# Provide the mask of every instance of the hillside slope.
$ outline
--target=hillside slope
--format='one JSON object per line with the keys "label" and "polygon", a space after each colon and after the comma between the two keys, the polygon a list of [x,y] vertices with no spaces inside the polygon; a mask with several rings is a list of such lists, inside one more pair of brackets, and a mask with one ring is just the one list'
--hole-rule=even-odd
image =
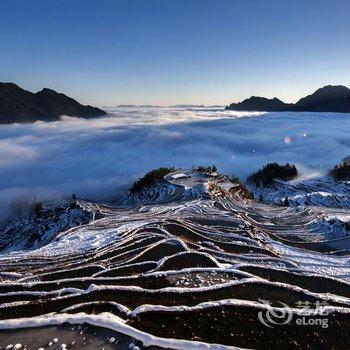
{"label": "hillside slope", "polygon": [[18,122],[23,123],[34,122],[38,120],[47,121],[52,121],[59,120],[62,115],[72,116],[70,117],[89,118],[106,115],[106,112],[96,107],[82,105],[75,100],[65,95],[50,89],[45,88],[37,93],[33,93],[23,89],[12,83],[0,83],[0,124],[5,124]]}
{"label": "hillside slope", "polygon": [[[51,339],[46,337],[47,331],[58,332],[56,325],[73,324],[61,332],[56,346],[68,338],[80,341],[81,335],[93,326],[103,327],[115,332],[112,336],[99,338],[106,349],[137,349],[154,346],[167,349],[230,349],[234,347],[254,349],[278,349],[285,347],[294,349],[347,348],[340,345],[349,344],[350,308],[350,271],[349,258],[350,236],[346,229],[341,236],[338,230],[332,231],[333,225],[326,225],[328,219],[337,215],[350,216],[350,211],[316,206],[283,207],[257,203],[247,198],[242,184],[229,182],[224,175],[198,173],[193,170],[182,170],[167,175],[162,182],[135,195],[126,203],[106,205],[79,200],[52,211],[58,224],[46,222],[47,207],[33,220],[9,223],[1,238],[5,250],[0,256],[0,346],[6,347],[13,338],[13,328],[29,328],[27,332],[35,342],[33,348],[44,347]],[[24,331],[16,330],[16,342],[27,344]],[[309,305],[311,313],[304,315],[299,303]],[[296,320],[303,316],[308,327],[298,325]],[[23,240],[31,239],[30,244],[20,244],[19,239],[23,230]],[[321,319],[327,327],[314,323],[315,319]],[[272,322],[272,328],[263,323]],[[121,345],[128,336],[127,344]],[[26,250],[17,250],[21,245]],[[50,228],[50,235],[44,234]]]}

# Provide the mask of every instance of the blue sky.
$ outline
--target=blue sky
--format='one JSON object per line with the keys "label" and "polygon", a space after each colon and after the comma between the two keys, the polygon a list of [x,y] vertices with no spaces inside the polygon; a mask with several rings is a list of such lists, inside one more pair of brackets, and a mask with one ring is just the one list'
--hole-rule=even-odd
{"label": "blue sky", "polygon": [[34,92],[45,86],[64,92],[85,103],[101,105],[112,105],[128,103],[141,104],[165,104],[188,103],[225,104],[254,95],[276,96],[286,101],[294,101],[324,85],[331,84],[342,84],[350,87],[350,0],[295,0],[291,1],[215,0],[210,1],[200,0],[67,0],[53,1],[1,0],[0,8],[0,81],[12,81]]}

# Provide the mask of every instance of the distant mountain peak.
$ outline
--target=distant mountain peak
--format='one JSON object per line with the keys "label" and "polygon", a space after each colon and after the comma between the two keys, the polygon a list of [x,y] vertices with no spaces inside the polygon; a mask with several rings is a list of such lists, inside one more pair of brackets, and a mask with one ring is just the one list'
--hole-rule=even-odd
{"label": "distant mountain peak", "polygon": [[38,92],[36,93],[53,93],[57,94],[59,93],[54,90],[49,88],[44,87],[46,88],[44,88]]}
{"label": "distant mountain peak", "polygon": [[326,99],[345,98],[349,96],[350,96],[350,89],[344,86],[340,85],[328,85],[318,89],[312,94],[300,99],[296,104],[297,106],[306,105],[312,103],[319,102]]}
{"label": "distant mountain peak", "polygon": [[227,109],[238,110],[271,111],[279,111],[287,109],[288,105],[289,104],[286,104],[282,101],[275,97],[271,99],[269,99],[265,97],[255,96],[251,96],[251,97],[242,101],[242,102],[230,104],[231,105],[225,108]]}
{"label": "distant mountain peak", "polygon": [[10,82],[0,82],[0,87],[2,86],[13,87],[21,89],[17,84]]}
{"label": "distant mountain peak", "polygon": [[263,97],[252,96],[250,98],[238,103],[232,103],[225,109],[234,110],[275,111],[300,111],[323,112],[341,112],[350,113],[350,89],[342,85],[327,85],[318,89],[313,93],[300,99],[296,104],[287,104],[275,97],[271,99]]}
{"label": "distant mountain peak", "polygon": [[316,91],[316,92],[322,90],[327,91],[336,90],[341,91],[345,91],[350,92],[350,89],[343,85],[327,85],[323,87],[322,87],[317,90]]}
{"label": "distant mountain peak", "polygon": [[74,117],[85,118],[89,118],[101,116],[107,113],[97,107],[85,106],[73,99],[63,94],[49,88],[45,88],[36,93],[25,90],[13,83],[0,83],[0,124],[4,124],[18,122],[33,122],[37,120],[50,121],[59,120],[62,115],[66,115]]}

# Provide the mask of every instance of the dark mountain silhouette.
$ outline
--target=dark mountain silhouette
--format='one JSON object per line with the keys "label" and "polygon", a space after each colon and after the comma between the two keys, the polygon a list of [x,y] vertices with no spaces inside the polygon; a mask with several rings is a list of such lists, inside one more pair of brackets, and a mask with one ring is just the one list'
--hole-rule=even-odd
{"label": "dark mountain silhouette", "polygon": [[336,112],[350,112],[350,90],[346,87],[341,85],[337,86],[328,85],[315,91],[314,93],[303,98],[298,101],[295,105],[297,110],[307,111]]}
{"label": "dark mountain silhouette", "polygon": [[63,94],[50,89],[45,88],[39,92],[35,93],[30,92],[21,88],[15,84],[11,83],[0,83],[0,124],[4,124],[18,122],[33,122],[38,120],[47,121],[52,121],[59,120],[61,115],[83,118],[91,118],[106,115],[106,112],[96,107],[82,105],[73,99]]}
{"label": "dark mountain silhouette", "polygon": [[276,98],[270,99],[262,97],[253,96],[241,102],[237,103],[233,103],[229,105],[226,109],[239,110],[244,110],[265,111],[279,111],[288,110],[289,105],[280,100]]}
{"label": "dark mountain silhouette", "polygon": [[337,112],[350,113],[350,89],[344,86],[335,86],[329,85],[315,91],[314,93],[303,98],[294,104],[287,104],[277,98],[269,99],[262,97],[256,97],[254,96],[239,103],[233,103],[225,108],[229,110],[235,110],[274,111],[300,111],[323,112]]}

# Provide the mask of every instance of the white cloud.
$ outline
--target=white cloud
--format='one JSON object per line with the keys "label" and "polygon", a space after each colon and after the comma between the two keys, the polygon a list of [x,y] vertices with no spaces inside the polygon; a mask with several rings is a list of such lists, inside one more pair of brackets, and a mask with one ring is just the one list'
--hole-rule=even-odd
{"label": "white cloud", "polygon": [[0,140],[0,167],[4,167],[22,163],[28,161],[34,160],[37,156],[37,152],[33,149],[29,147],[20,144],[21,140],[11,139],[5,140]]}
{"label": "white cloud", "polygon": [[69,195],[74,192],[81,196],[96,198],[112,198],[120,190],[126,189],[135,179],[151,169],[160,166],[189,167],[200,164],[216,164],[222,172],[245,177],[268,161],[297,163],[305,174],[316,173],[323,173],[331,166],[350,154],[350,118],[349,114],[319,113],[264,113],[223,111],[212,109],[130,108],[110,108],[110,113],[106,118],[86,120],[66,117],[61,121],[49,123],[19,124],[0,126],[0,204],[4,209],[8,207],[12,199],[21,195],[53,198]]}

